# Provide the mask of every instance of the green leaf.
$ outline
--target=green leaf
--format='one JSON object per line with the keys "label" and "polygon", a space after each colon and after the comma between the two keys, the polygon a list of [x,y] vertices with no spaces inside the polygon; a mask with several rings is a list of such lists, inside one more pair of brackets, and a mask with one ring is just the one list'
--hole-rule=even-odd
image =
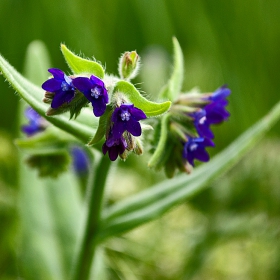
{"label": "green leaf", "polygon": [[105,135],[106,133],[108,118],[109,120],[112,113],[112,109],[111,106],[107,106],[106,109],[105,113],[99,118],[99,124],[96,132],[94,136],[90,141],[88,144],[89,145],[93,145],[99,142]]}
{"label": "green leaf", "polygon": [[31,137],[19,138],[14,141],[17,146],[21,149],[31,154],[45,154],[59,152],[59,153],[63,150],[68,146],[69,142],[76,142],[77,140],[72,136],[57,128],[53,126],[49,126],[45,131],[38,133]]}
{"label": "green leaf", "polygon": [[[19,251],[19,262],[20,274],[23,278],[32,280],[43,279],[49,280],[56,279],[69,279],[70,271],[72,267],[72,260],[78,239],[79,229],[82,225],[83,209],[81,197],[79,192],[78,183],[72,172],[61,175],[57,180],[49,179],[40,180],[36,174],[37,172],[27,167],[23,159],[22,153],[19,156],[19,194],[18,198],[19,210],[19,215],[21,227],[20,236],[21,244]],[[42,42],[36,41],[30,44],[27,51],[25,70],[26,76],[31,80],[39,84],[45,77],[45,70],[49,67],[48,62],[48,55],[45,47]],[[46,134],[42,133],[27,139],[26,146],[35,145],[37,150],[42,143],[55,140],[50,138],[54,133],[58,136],[60,141],[69,142],[69,135],[54,127],[49,127]],[[20,103],[19,109],[20,125],[25,122],[23,111],[25,103]],[[39,137],[39,143],[35,144]]]}
{"label": "green leaf", "polygon": [[135,87],[130,83],[126,81],[122,81],[118,81],[114,89],[114,92],[120,92],[127,96],[130,101],[138,108],[142,110],[147,116],[148,117],[153,117],[161,115],[170,109],[171,103],[170,101],[166,101],[162,103],[157,103],[150,101],[143,97]]}
{"label": "green leaf", "polygon": [[159,141],[155,151],[152,156],[148,164],[149,167],[154,168],[158,170],[164,165],[167,158],[170,152],[171,152],[170,147],[172,147],[172,145],[167,145],[167,141],[169,133],[169,124],[170,116],[171,115],[167,114],[162,117],[161,123],[161,127]]}
{"label": "green leaf", "polygon": [[170,79],[167,84],[163,88],[159,96],[162,98],[166,98],[172,101],[174,101],[179,95],[182,87],[184,75],[184,60],[183,53],[179,44],[179,43],[175,37],[173,37],[174,58],[174,67],[173,72]]}
{"label": "green leaf", "polygon": [[[49,122],[76,137],[83,142],[87,142],[89,138],[93,135],[97,126],[97,120],[91,113],[91,117],[89,117],[89,111],[84,110],[79,117],[75,120],[71,121],[64,115],[53,117],[49,117],[45,116],[45,111],[47,110],[47,106],[41,101],[44,95],[44,91],[39,87],[35,85],[25,78],[19,73],[0,55],[0,71],[2,71],[3,75],[21,97],[33,108],[42,116],[48,120]],[[47,70],[46,73],[47,76]]]}
{"label": "green leaf", "polygon": [[76,55],[72,52],[63,44],[61,44],[61,50],[68,65],[71,70],[76,74],[80,74],[85,73],[94,75],[100,78],[101,79],[103,79],[104,75],[104,70],[102,66],[98,63],[94,61],[82,58]]}
{"label": "green leaf", "polygon": [[208,187],[213,180],[229,169],[241,159],[266,133],[280,118],[280,101],[267,115],[245,132],[236,140],[222,152],[215,157],[208,163],[202,165],[194,170],[194,172],[190,175],[183,174],[178,176],[173,179],[160,183],[142,192],[120,202],[112,206],[104,213],[103,218],[102,227],[100,230],[100,239],[119,234],[132,229],[140,225],[157,218],[175,205],[192,197]]}

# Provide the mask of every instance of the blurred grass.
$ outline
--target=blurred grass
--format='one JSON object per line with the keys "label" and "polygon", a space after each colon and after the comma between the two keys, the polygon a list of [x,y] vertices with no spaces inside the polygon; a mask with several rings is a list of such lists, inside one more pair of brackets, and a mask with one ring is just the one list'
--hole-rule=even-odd
{"label": "blurred grass", "polygon": [[[77,54],[81,52],[102,62],[109,73],[117,73],[118,56],[125,51],[137,49],[142,57],[143,66],[140,79],[136,80],[152,99],[168,77],[172,56],[172,35],[176,36],[182,47],[185,59],[185,91],[197,86],[203,91],[212,91],[226,82],[232,90],[229,108],[232,116],[228,122],[215,129],[217,147],[213,153],[221,149],[268,111],[279,98],[280,30],[280,1],[276,0],[231,0],[227,1],[155,0],[102,0],[94,1],[64,0],[58,1],[0,0],[0,53],[22,73],[26,48],[31,41],[39,39],[45,42],[52,58],[52,66],[68,71],[58,47],[62,41]],[[108,255],[107,265],[113,279],[182,279],[187,275],[196,279],[277,279],[280,273],[279,213],[279,152],[279,138],[262,143],[238,166],[216,183],[215,187],[203,193],[191,202],[176,209],[158,221],[154,222],[127,235],[122,240],[116,239],[105,245]],[[6,84],[0,81],[0,129],[0,175],[0,234],[0,279],[14,279],[17,274],[16,256],[16,213],[13,207],[17,195],[15,150],[10,140],[17,135],[16,118],[19,99]],[[147,187],[161,176],[139,167],[139,161],[132,157],[124,164],[120,163],[121,174],[130,172],[122,187],[114,190],[109,198],[112,202],[137,190],[130,182]],[[279,137],[279,125],[270,132]],[[155,82],[149,79],[154,73],[158,74]],[[140,174],[132,171],[136,165]],[[146,181],[142,185],[144,173]]]}

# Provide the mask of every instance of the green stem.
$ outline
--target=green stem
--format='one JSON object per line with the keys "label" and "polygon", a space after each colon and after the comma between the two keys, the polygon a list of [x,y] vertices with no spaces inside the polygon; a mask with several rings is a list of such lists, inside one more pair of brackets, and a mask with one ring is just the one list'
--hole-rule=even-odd
{"label": "green stem", "polygon": [[90,276],[91,268],[93,263],[96,250],[98,243],[97,239],[97,235],[99,228],[100,220],[100,216],[102,208],[105,185],[111,161],[106,156],[102,156],[99,164],[95,172],[94,179],[91,180],[91,189],[89,194],[88,209],[88,214],[86,222],[85,227],[84,235],[82,240],[80,249],[76,263],[73,280],[88,280]]}

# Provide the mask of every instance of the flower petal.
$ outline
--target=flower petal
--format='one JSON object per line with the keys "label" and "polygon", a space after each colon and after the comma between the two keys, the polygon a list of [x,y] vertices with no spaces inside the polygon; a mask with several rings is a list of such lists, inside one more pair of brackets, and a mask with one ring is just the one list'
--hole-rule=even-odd
{"label": "flower petal", "polygon": [[146,119],[147,118],[144,112],[138,108],[135,107],[130,110],[130,111],[134,119],[137,121],[144,119]]}
{"label": "flower petal", "polygon": [[78,77],[74,79],[73,80],[72,82],[75,87],[80,91],[84,93],[89,91],[89,93],[92,87],[92,85],[89,78],[83,77]]}
{"label": "flower petal", "polygon": [[42,86],[43,89],[50,92],[54,92],[60,90],[61,88],[61,81],[60,81],[56,79],[52,78],[48,80],[43,83]]}
{"label": "flower petal", "polygon": [[51,104],[51,107],[55,109],[63,105],[64,103],[69,102],[74,98],[74,92],[70,91],[62,92],[64,91],[59,91],[58,93],[57,91],[54,97]]}
{"label": "flower petal", "polygon": [[126,130],[134,136],[136,136],[136,137],[141,135],[141,131],[142,132],[140,123],[137,121],[132,120],[134,119],[129,119],[131,120],[127,121]]}
{"label": "flower petal", "polygon": [[47,72],[50,72],[53,76],[54,78],[60,80],[64,80],[64,75],[65,75],[63,71],[59,69],[55,68],[51,68],[47,70],[49,71]]}
{"label": "flower petal", "polygon": [[103,88],[105,88],[104,83],[102,80],[95,76],[91,75],[90,78],[90,80],[93,85],[97,85]]}

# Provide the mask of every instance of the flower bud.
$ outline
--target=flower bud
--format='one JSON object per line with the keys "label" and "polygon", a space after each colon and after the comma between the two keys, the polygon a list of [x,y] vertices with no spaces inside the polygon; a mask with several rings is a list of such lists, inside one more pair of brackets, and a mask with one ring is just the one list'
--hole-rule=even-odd
{"label": "flower bud", "polygon": [[125,52],[121,57],[119,63],[119,74],[122,79],[126,79],[128,80],[132,79],[137,75],[139,68],[140,62],[140,58],[136,51],[131,51],[133,52]]}

